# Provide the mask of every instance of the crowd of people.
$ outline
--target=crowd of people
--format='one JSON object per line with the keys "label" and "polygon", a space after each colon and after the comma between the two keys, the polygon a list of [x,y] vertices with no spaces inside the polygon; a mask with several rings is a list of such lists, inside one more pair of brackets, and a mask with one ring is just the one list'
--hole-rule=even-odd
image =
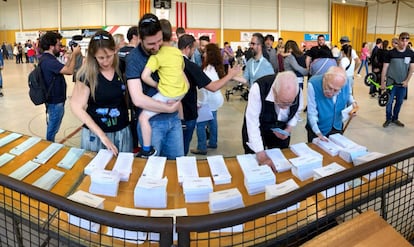
{"label": "crowd of people", "polygon": [[[75,66],[81,54],[79,45],[71,47],[72,52],[63,63],[56,58],[61,51],[61,35],[54,32],[45,32],[38,41],[27,45],[27,62],[34,62],[32,50],[42,69],[45,81],[51,92],[46,104],[47,122],[47,140],[54,141],[63,117],[66,98],[66,82],[63,75],[77,74],[74,78],[75,84],[70,103],[73,113],[83,124],[81,139],[81,148],[94,151],[104,148],[111,150],[115,155],[121,152],[131,152],[140,145],[137,156],[144,158],[154,155],[164,156],[171,159],[191,153],[205,156],[209,149],[216,149],[218,145],[218,129],[217,114],[224,101],[220,89],[232,80],[248,86],[249,92],[240,139],[246,153],[254,153],[260,164],[266,164],[276,171],[274,164],[266,154],[265,148],[288,148],[292,131],[301,119],[300,112],[306,111],[306,129],[309,143],[315,138],[326,141],[330,134],[343,132],[342,110],[350,106],[358,108],[352,92],[354,76],[359,76],[363,67],[368,75],[370,62],[381,88],[370,87],[369,94],[373,95],[385,90],[387,84],[393,84],[386,110],[386,120],[382,127],[388,127],[391,123],[404,128],[399,118],[399,113],[407,92],[407,85],[414,70],[414,54],[409,45],[409,33],[403,32],[392,42],[393,48],[388,50],[388,41],[378,38],[371,52],[368,47],[368,43],[364,41],[359,58],[348,36],[340,37],[340,46],[328,47],[323,34],[318,36],[316,45],[303,51],[295,41],[279,38],[276,45],[274,36],[253,33],[247,50],[243,51],[240,46],[234,52],[227,41],[222,48],[211,42],[209,36],[202,36],[197,40],[181,28],[177,30],[177,42],[172,41],[172,27],[168,20],[160,20],[153,14],[145,14],[136,26],[131,27],[127,35],[128,44],[123,35],[112,35],[105,31],[98,31],[91,37],[83,64]],[[195,129],[197,136],[197,149],[189,149]],[[2,57],[10,58],[8,46],[5,42],[2,47]],[[0,58],[0,96],[2,87],[1,72],[3,62]],[[305,88],[307,95],[306,104],[303,96]],[[16,64],[22,59],[16,55]],[[19,43],[16,47],[19,55]],[[37,53],[38,47],[43,53]]]}

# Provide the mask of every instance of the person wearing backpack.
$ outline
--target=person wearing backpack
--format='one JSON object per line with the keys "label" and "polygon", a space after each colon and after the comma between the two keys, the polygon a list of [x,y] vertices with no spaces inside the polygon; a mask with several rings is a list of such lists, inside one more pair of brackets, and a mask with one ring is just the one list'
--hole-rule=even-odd
{"label": "person wearing backpack", "polygon": [[80,46],[73,46],[73,51],[66,64],[63,64],[58,61],[57,57],[60,51],[62,36],[56,32],[49,31],[40,37],[40,46],[43,52],[41,56],[39,65],[41,69],[48,93],[48,97],[45,104],[46,105],[47,125],[46,139],[53,142],[55,141],[55,137],[60,127],[64,113],[64,106],[66,99],[66,95],[67,87],[64,75],[69,75],[73,74],[75,65],[76,57],[81,54],[81,50]]}

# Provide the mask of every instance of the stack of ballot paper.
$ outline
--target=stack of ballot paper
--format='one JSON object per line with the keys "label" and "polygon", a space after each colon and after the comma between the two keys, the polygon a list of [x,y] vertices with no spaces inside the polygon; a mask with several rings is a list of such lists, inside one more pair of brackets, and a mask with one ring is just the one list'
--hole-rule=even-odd
{"label": "stack of ballot paper", "polygon": [[54,155],[61,149],[62,149],[64,145],[59,143],[51,143],[49,146],[34,158],[33,161],[40,164],[44,164]]}
{"label": "stack of ballot paper", "polygon": [[[345,170],[346,168],[340,165],[335,162],[323,167],[315,169],[314,172],[314,180],[317,180],[321,178],[326,177],[339,172]],[[326,190],[321,192],[324,197],[327,198],[343,192],[349,189],[349,187],[347,183],[343,183],[338,185],[334,187],[332,187]]]}
{"label": "stack of ballot paper", "polygon": [[[147,233],[145,232],[141,232],[125,230],[108,226],[107,229],[107,234],[116,238],[119,238],[131,243],[138,244],[142,244],[147,238]],[[148,216],[148,212],[147,210],[143,210],[131,208],[127,208],[118,206],[116,206],[114,210],[114,212],[122,214],[138,216]]]}
{"label": "stack of ballot paper", "polygon": [[276,184],[276,177],[270,167],[266,165],[262,165],[260,166],[255,158],[255,155],[249,154],[245,154],[243,155],[237,155],[236,157],[239,163],[243,173],[244,177],[244,183],[246,188],[249,195],[254,195],[265,191],[265,185]]}
{"label": "stack of ballot paper", "polygon": [[41,141],[41,138],[39,137],[30,137],[30,138],[26,140],[22,143],[10,150],[10,153],[15,155],[19,155],[26,151],[36,144]]}
{"label": "stack of ballot paper", "polygon": [[81,149],[72,147],[66,154],[64,158],[56,165],[59,167],[61,167],[65,169],[70,170],[74,165],[81,157],[85,151],[85,149]]}
{"label": "stack of ballot paper", "polygon": [[33,183],[32,185],[43,189],[46,190],[51,190],[60,179],[64,176],[64,172],[51,168],[49,171]]}
{"label": "stack of ballot paper", "polygon": [[213,192],[209,194],[209,205],[210,213],[215,213],[227,211],[239,208],[244,207],[243,198],[242,200],[242,195],[238,189],[234,188],[230,189]]}
{"label": "stack of ballot paper", "polygon": [[[385,156],[385,154],[376,152],[369,152],[365,154],[355,158],[353,164],[354,162],[354,166],[357,166],[362,164]],[[383,169],[380,169],[364,176],[365,178],[369,180],[381,175],[386,171],[386,168],[381,168]]]}
{"label": "stack of ballot paper", "polygon": [[[158,210],[151,210],[150,212],[150,216],[153,217],[172,217],[174,226],[173,229],[173,240],[176,241],[178,240],[178,235],[176,232],[175,226],[176,222],[176,217],[179,216],[186,216],[188,215],[187,210],[186,208],[180,208],[176,209]],[[149,236],[149,240],[152,241],[158,241],[160,240],[159,233],[155,233],[151,232]]]}
{"label": "stack of ballot paper", "polygon": [[284,172],[290,170],[292,166],[291,166],[290,162],[286,159],[282,152],[279,148],[272,148],[274,149],[269,149],[265,150],[266,153],[272,161],[276,168],[277,172]]}
{"label": "stack of ballot paper", "polygon": [[225,163],[222,155],[218,155],[214,156],[211,156],[207,157],[207,159],[212,177],[215,185],[226,184],[231,183],[232,176],[229,172]]}
{"label": "stack of ballot paper", "polygon": [[[292,179],[290,179],[286,181],[279,184],[267,185],[265,188],[265,199],[268,200],[286,194],[299,188],[299,185]],[[297,202],[297,203],[285,209],[279,211],[276,213],[284,213],[289,211],[296,210],[300,207],[300,202]]]}
{"label": "stack of ballot paper", "polygon": [[16,133],[12,133],[4,137],[0,138],[0,147],[4,146],[13,141],[21,137],[23,135],[21,134]]}
{"label": "stack of ballot paper", "polygon": [[329,139],[333,142],[342,147],[342,148],[339,153],[340,157],[347,162],[353,162],[354,158],[355,158],[362,155],[367,153],[367,148],[358,144],[354,142],[348,138],[338,133],[329,136]]}
{"label": "stack of ballot paper", "polygon": [[290,146],[291,151],[298,156],[310,156],[308,155],[319,157],[322,159],[323,157],[323,155],[317,152],[310,148],[307,144],[302,142],[303,143],[299,143],[291,145]]}
{"label": "stack of ballot paper", "polygon": [[166,177],[163,179],[158,179],[149,177],[145,177],[141,176],[139,179],[137,184],[134,190],[134,206],[144,208],[167,208],[167,188],[168,180]]}
{"label": "stack of ballot paper", "polygon": [[212,182],[210,177],[201,177],[197,178],[184,178],[183,184],[182,185],[186,203],[191,203],[208,202],[210,193],[213,192],[213,187]]}
{"label": "stack of ballot paper", "polygon": [[96,155],[89,163],[84,169],[84,173],[87,175],[89,175],[91,174],[93,170],[104,170],[106,166],[112,158],[113,156],[113,154],[111,150],[101,149]]}
{"label": "stack of ballot paper", "polygon": [[[68,199],[75,201],[79,203],[87,205],[91,207],[102,209],[104,209],[104,201],[105,199],[86,192],[80,190],[69,196]],[[99,231],[100,225],[100,224],[95,223],[85,219],[80,218],[74,215],[69,214],[69,223],[90,231],[97,232]]]}
{"label": "stack of ballot paper", "polygon": [[156,156],[151,156],[149,157],[148,157],[147,161],[141,176],[144,177],[150,177],[156,179],[162,179],[163,177],[165,166],[166,161],[166,157]]}
{"label": "stack of ballot paper", "polygon": [[120,152],[118,155],[112,171],[116,171],[120,176],[120,181],[128,181],[129,177],[132,172],[132,166],[134,158],[134,154],[129,152]]}
{"label": "stack of ballot paper", "polygon": [[331,156],[337,156],[342,148],[332,141],[328,139],[326,141],[322,140],[317,137],[313,139],[312,142],[313,143],[329,154]]}
{"label": "stack of ballot paper", "polygon": [[183,182],[184,178],[195,178],[199,177],[198,169],[197,168],[196,157],[194,156],[184,156],[180,157],[177,157],[176,160],[177,171],[178,181],[181,185]]}
{"label": "stack of ballot paper", "polygon": [[120,175],[117,171],[103,170],[93,170],[90,176],[91,176],[91,183],[89,188],[89,192],[95,194],[109,196],[116,197],[117,195],[120,179]]}
{"label": "stack of ballot paper", "polygon": [[0,167],[1,167],[16,157],[17,156],[7,153],[2,153],[4,154],[0,155]]}
{"label": "stack of ballot paper", "polygon": [[314,169],[322,167],[322,159],[323,158],[315,156],[310,155],[306,156],[300,156],[295,158],[289,159],[293,166],[291,170],[293,175],[300,179],[302,181],[312,178]]}

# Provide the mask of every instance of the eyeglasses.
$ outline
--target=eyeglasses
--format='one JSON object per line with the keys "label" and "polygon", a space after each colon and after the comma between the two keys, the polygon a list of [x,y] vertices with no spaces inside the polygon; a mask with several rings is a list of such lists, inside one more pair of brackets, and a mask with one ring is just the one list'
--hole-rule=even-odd
{"label": "eyeglasses", "polygon": [[104,35],[100,34],[101,35],[98,35],[94,37],[93,36],[93,40],[109,40],[110,39],[109,36]]}
{"label": "eyeglasses", "polygon": [[274,103],[281,108],[287,108],[298,104],[298,98],[297,96],[293,102],[281,102],[275,101]]}
{"label": "eyeglasses", "polygon": [[403,36],[405,37],[401,37],[400,40],[409,40],[411,38],[407,36]]}

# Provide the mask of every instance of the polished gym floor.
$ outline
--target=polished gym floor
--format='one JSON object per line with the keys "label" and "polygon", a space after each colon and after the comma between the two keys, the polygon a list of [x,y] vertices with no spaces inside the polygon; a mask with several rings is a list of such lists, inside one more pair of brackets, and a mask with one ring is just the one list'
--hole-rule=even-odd
{"label": "polished gym floor", "polygon": [[[392,124],[387,128],[381,127],[385,119],[385,108],[378,105],[377,98],[372,98],[368,93],[368,87],[364,85],[363,80],[366,72],[362,72],[362,77],[355,77],[354,94],[360,108],[356,115],[349,124],[345,132],[345,136],[362,145],[368,147],[369,151],[375,151],[387,154],[412,146],[414,142],[414,80],[414,76],[409,84],[408,100],[404,101],[399,118],[406,126],[402,128]],[[28,94],[27,76],[32,68],[32,64],[17,64],[12,60],[5,60],[5,65],[2,71],[3,79],[3,97],[0,97],[0,128],[32,136],[37,136],[45,138],[46,127],[45,106],[34,106],[30,100]],[[218,111],[219,126],[218,149],[208,149],[208,155],[222,154],[226,156],[232,156],[243,153],[241,141],[241,128],[246,102],[240,95],[240,91],[236,90],[233,95],[229,95],[229,100],[224,102],[223,106]],[[56,142],[62,142],[69,146],[79,147],[81,133],[77,131],[82,124],[72,113],[69,106],[70,96],[73,88],[72,77],[67,75],[66,79],[68,86],[68,97],[64,119],[56,138]],[[302,121],[298,123],[292,134],[291,144],[307,141],[305,127],[306,113],[302,113]],[[226,89],[232,89],[237,83],[231,82],[222,89],[224,96]],[[197,142],[196,133],[190,146],[195,149]],[[207,156],[198,155],[199,159]]]}

